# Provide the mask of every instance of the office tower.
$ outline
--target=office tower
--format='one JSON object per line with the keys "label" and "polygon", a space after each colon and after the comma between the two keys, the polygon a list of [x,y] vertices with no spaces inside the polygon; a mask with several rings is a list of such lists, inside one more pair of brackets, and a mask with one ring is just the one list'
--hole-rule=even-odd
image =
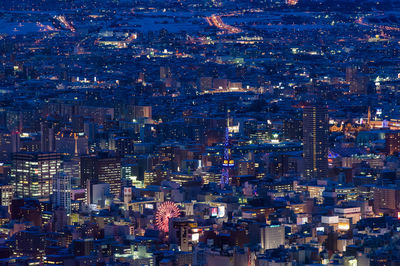
{"label": "office tower", "polygon": [[70,177],[72,187],[77,187],[81,185],[80,176],[80,157],[78,156],[74,156],[69,158],[64,158],[63,163],[63,172]]}
{"label": "office tower", "polygon": [[373,206],[375,213],[383,212],[396,212],[398,209],[398,205],[400,201],[400,191],[398,188],[394,187],[375,187],[374,190],[374,197]]}
{"label": "office tower", "polygon": [[20,257],[25,256],[33,258],[41,258],[45,255],[46,239],[46,234],[40,231],[40,229],[36,227],[33,227],[26,230],[21,231],[15,234],[15,244],[14,251],[15,255]]}
{"label": "office tower", "polygon": [[60,174],[62,170],[62,165],[61,154],[57,153],[15,153],[12,162],[13,162],[11,175],[15,189],[15,194],[17,198],[24,198],[28,197],[35,198],[49,198],[52,193],[53,187],[53,181],[54,177]]}
{"label": "office tower", "polygon": [[128,137],[117,137],[113,140],[115,141],[115,146],[117,154],[122,157],[126,155],[133,154],[134,154],[134,141],[132,138]]}
{"label": "office tower", "polygon": [[260,228],[261,238],[261,247],[263,250],[274,249],[278,248],[280,246],[285,244],[285,230],[284,226],[276,225],[270,225],[272,226],[267,226]]}
{"label": "office tower", "polygon": [[86,188],[86,183],[89,179],[92,184],[110,184],[110,191],[115,197],[119,197],[121,190],[122,183],[121,178],[121,163],[119,158],[110,156],[106,153],[100,153],[96,156],[81,157],[81,186]]}
{"label": "office tower", "polygon": [[11,132],[6,130],[2,130],[1,132],[0,130],[0,162],[9,162],[11,159],[11,154],[16,152],[19,151],[19,133],[14,131],[15,132]]}
{"label": "office tower", "polygon": [[123,164],[121,167],[121,176],[123,180],[124,184],[124,186],[137,186],[141,187],[143,184],[143,177],[140,181],[139,178],[141,169],[140,168],[138,164]]}
{"label": "office tower", "polygon": [[317,178],[322,179],[327,177],[328,163],[327,157],[328,153],[328,118],[327,107],[320,104],[305,106],[303,110],[303,150],[305,173],[305,177],[308,179]]}
{"label": "office tower", "polygon": [[144,174],[144,187],[146,187],[147,186],[155,183],[157,179],[157,173],[152,171],[145,171]]}
{"label": "office tower", "polygon": [[50,120],[52,119],[48,119],[45,121],[41,122],[40,127],[41,125],[41,152],[54,152],[55,150],[55,140],[54,123]]}
{"label": "office tower", "polygon": [[64,210],[67,214],[71,214],[71,178],[67,175],[63,173],[61,173],[53,177],[53,205],[54,209],[60,209]]}

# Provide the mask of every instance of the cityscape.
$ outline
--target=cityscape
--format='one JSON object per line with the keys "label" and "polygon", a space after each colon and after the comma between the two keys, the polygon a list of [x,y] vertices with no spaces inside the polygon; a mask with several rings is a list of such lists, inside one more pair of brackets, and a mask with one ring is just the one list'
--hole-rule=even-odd
{"label": "cityscape", "polygon": [[400,0],[4,0],[0,0],[0,266],[57,265],[78,266],[101,265],[144,266],[297,266],[303,265],[386,266],[400,265]]}

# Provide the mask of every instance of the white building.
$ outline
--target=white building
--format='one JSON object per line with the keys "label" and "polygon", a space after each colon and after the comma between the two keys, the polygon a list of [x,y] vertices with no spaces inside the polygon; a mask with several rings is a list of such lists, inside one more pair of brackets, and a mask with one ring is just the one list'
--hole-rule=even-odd
{"label": "white building", "polygon": [[268,226],[262,227],[260,231],[261,235],[261,245],[262,249],[266,250],[269,249],[274,249],[279,247],[280,246],[285,244],[285,227],[280,225],[270,225],[272,226]]}

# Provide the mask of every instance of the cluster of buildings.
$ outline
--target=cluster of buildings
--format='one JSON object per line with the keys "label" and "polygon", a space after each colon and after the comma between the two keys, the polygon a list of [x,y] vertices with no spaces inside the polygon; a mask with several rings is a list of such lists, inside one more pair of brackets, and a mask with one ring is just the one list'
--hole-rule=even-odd
{"label": "cluster of buildings", "polygon": [[396,1],[382,3],[330,1],[188,1],[61,1],[25,0],[6,2],[0,13],[0,265],[159,265],[164,266],[197,265],[267,266],[324,265],[398,265],[400,261],[400,183],[400,114],[399,110],[400,68],[398,57],[400,48]]}

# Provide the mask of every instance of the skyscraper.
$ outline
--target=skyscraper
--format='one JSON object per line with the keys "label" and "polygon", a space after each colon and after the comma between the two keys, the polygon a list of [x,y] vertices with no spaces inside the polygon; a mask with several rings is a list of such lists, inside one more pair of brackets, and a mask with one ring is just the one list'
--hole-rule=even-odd
{"label": "skyscraper", "polygon": [[53,178],[62,172],[62,165],[61,154],[57,153],[16,153],[13,157],[12,176],[16,197],[21,198],[31,197],[32,198],[49,198],[52,193],[53,187]]}
{"label": "skyscraper", "polygon": [[278,225],[272,225],[270,226],[264,226],[260,228],[260,233],[261,235],[260,239],[261,247],[263,250],[274,249],[278,248],[280,246],[285,244],[285,230],[284,226]]}
{"label": "skyscraper", "polygon": [[63,210],[68,214],[72,213],[71,212],[71,178],[67,175],[62,173],[55,176],[54,175],[53,182],[53,207],[57,209],[58,208],[59,208]]}
{"label": "skyscraper", "polygon": [[111,157],[106,153],[100,153],[96,156],[81,157],[81,183],[82,187],[86,187],[87,180],[90,180],[91,184],[110,184],[110,192],[116,197],[120,196],[122,184],[121,175],[121,162],[119,158],[115,157]]}
{"label": "skyscraper", "polygon": [[315,105],[305,106],[303,110],[303,142],[304,144],[303,149],[305,176],[308,179],[317,178],[322,179],[327,177],[328,163],[328,124],[328,119],[327,106],[320,104],[313,104]]}
{"label": "skyscraper", "polygon": [[54,125],[50,117],[45,121],[41,122],[40,127],[41,125],[41,151],[44,152],[54,152],[55,150],[55,140]]}

